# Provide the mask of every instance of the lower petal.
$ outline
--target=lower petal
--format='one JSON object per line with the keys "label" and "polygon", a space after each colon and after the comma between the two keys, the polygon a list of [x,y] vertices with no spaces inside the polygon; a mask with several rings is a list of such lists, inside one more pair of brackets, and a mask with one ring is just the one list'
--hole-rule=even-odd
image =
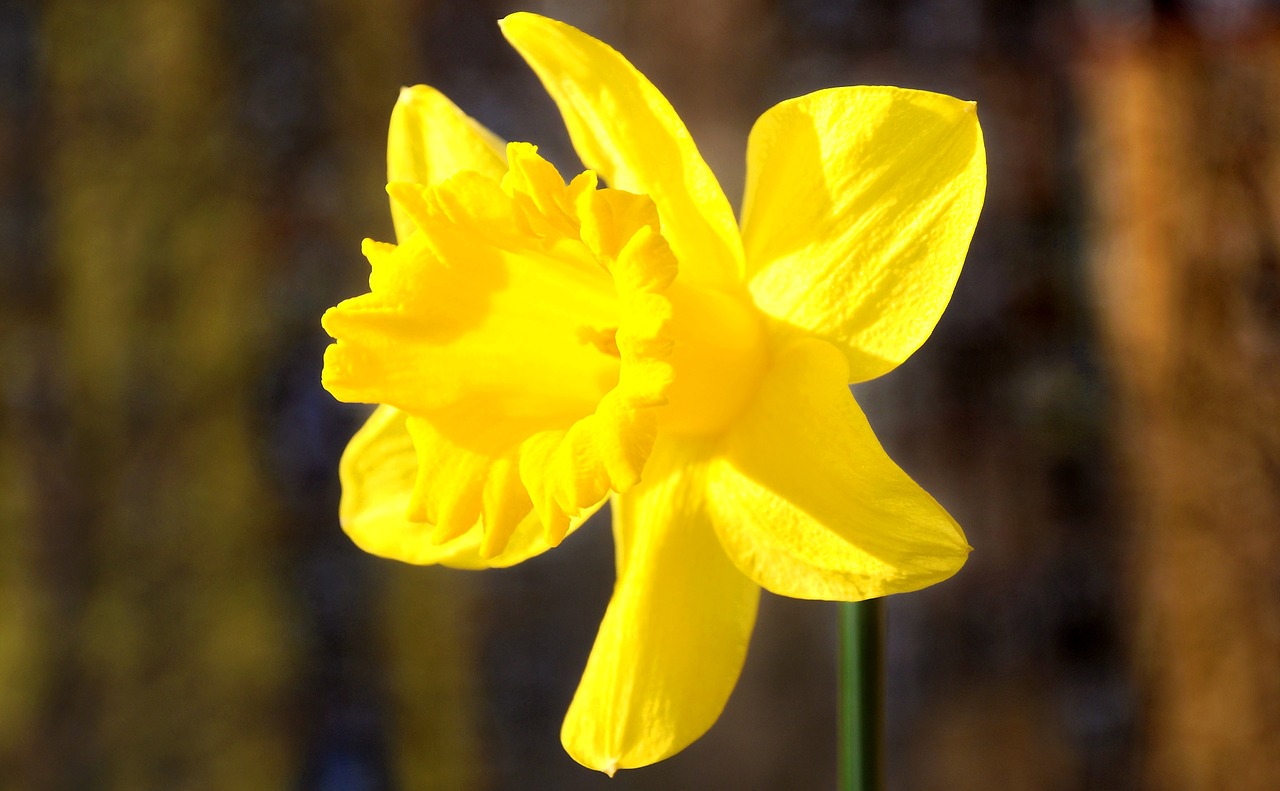
{"label": "lower petal", "polygon": [[705,515],[703,467],[688,464],[673,441],[660,439],[648,464],[643,482],[627,494],[614,496],[614,525],[619,577],[585,671],[561,732],[566,751],[580,764],[612,774],[618,769],[645,766],[675,754],[707,731],[723,709],[743,666],[758,604],[759,588],[736,569],[723,551]]}
{"label": "lower petal", "polygon": [[970,549],[960,528],[945,510],[886,455],[847,387],[848,363],[841,352],[825,341],[805,340],[781,352],[753,404],[726,437],[723,450],[708,472],[708,507],[717,534],[734,563],[754,581],[774,593],[797,598],[854,601],[918,589],[948,578],[962,566]]}
{"label": "lower petal", "polygon": [[343,455],[339,469],[342,486],[342,497],[339,510],[342,527],[359,547],[372,554],[415,564],[439,564],[460,568],[507,567],[540,553],[551,547],[544,540],[541,522],[530,512],[516,525],[504,550],[488,558],[483,550],[484,530],[479,520],[448,541],[438,541],[436,524],[410,519],[414,484],[419,472],[419,459],[409,432],[405,413],[388,406],[379,406],[352,440]]}

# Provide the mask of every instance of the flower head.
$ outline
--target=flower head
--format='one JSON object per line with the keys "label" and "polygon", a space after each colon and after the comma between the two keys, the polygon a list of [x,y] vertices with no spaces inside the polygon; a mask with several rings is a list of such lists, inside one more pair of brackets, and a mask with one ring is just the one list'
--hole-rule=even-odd
{"label": "flower head", "polygon": [[324,386],[339,399],[380,405],[343,455],[341,521],[354,541],[369,552],[406,561],[475,568],[511,565],[553,547],[611,499],[618,573],[617,585],[562,731],[564,746],[582,764],[608,772],[660,761],[697,739],[716,720],[742,669],[761,587],[791,597],[850,601],[918,589],[951,576],[970,550],[955,521],[885,455],[847,386],[891,371],[926,340],[950,297],[982,204],[986,176],[982,138],[973,105],[936,94],[881,87],[833,88],[783,102],[764,113],[751,132],[741,230],[718,183],[666,98],[615,50],[567,25],[524,12],[503,19],[501,28],[556,100],[586,170],[568,182],[526,142],[506,145],[428,86],[405,89],[392,113],[387,184],[398,245],[366,241],[371,290],[326,312],[323,326],[337,340],[325,353]]}

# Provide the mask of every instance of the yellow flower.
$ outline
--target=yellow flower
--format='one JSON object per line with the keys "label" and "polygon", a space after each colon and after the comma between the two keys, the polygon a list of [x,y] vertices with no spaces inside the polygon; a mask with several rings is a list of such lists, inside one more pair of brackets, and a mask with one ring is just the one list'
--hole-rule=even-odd
{"label": "yellow flower", "polygon": [[951,296],[986,189],[984,148],[974,106],[942,95],[884,87],[837,87],[783,102],[764,113],[751,132],[741,230],[720,187],[666,98],[615,50],[563,23],[520,12],[501,21],[503,33],[534,69],[558,105],[587,171],[568,182],[526,142],[506,145],[430,87],[405,89],[391,114],[387,184],[399,246],[366,241],[371,291],[328,310],[322,323],[336,340],[326,352],[323,385],[340,400],[380,404],[341,461],[343,528],[366,551],[402,561],[470,568],[510,566],[556,545],[607,500],[612,500],[618,582],[561,734],[576,761],[608,773],[668,758],[704,733],[719,715],[743,665],[761,589],[807,599],[856,600],[919,589],[955,574],[970,550],[956,522],[886,456],[847,387],[894,369],[927,338]]}

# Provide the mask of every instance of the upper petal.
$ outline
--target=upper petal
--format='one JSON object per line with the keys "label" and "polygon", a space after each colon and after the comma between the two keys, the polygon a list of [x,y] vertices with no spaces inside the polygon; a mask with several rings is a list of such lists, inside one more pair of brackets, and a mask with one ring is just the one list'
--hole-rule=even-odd
{"label": "upper petal", "polygon": [[733,566],[720,546],[706,518],[702,468],[682,457],[674,441],[660,438],[640,486],[613,499],[618,581],[579,687],[568,712],[561,736],[567,752],[581,764],[612,774],[616,769],[644,766],[673,755],[703,734],[716,721],[741,672],[756,614],[760,589]]}
{"label": "upper petal", "polygon": [[[473,170],[495,179],[500,179],[506,170],[503,142],[486,128],[464,113],[440,92],[426,85],[403,88],[393,109],[388,134],[387,169],[389,183],[406,182],[430,186],[445,180],[462,170]],[[393,200],[390,205],[398,241],[404,242],[416,228],[406,209]]]}
{"label": "upper petal", "polygon": [[536,72],[561,111],[574,146],[585,165],[600,174],[612,187],[650,196],[657,205],[662,224],[661,230],[680,262],[680,277],[705,285],[734,289],[742,281],[742,247],[732,209],[685,127],[665,97],[620,54],[607,45],[566,24],[529,13],[515,13],[500,21],[504,35]]}
{"label": "upper petal", "polygon": [[539,520],[531,514],[520,522],[501,553],[487,557],[482,553],[484,532],[479,520],[453,540],[438,542],[433,535],[437,527],[430,522],[409,520],[411,500],[418,471],[418,456],[406,425],[406,414],[391,407],[380,405],[350,442],[341,459],[339,470],[342,488],[339,516],[343,528],[357,545],[371,554],[417,564],[440,564],[460,568],[506,567],[550,549]]}
{"label": "upper petal", "polygon": [[729,556],[742,571],[771,592],[798,598],[853,601],[919,589],[953,575],[965,561],[969,548],[959,527],[944,509],[916,484],[886,455],[846,386],[848,365],[839,351],[826,342],[810,339],[799,342],[780,352],[755,401],[724,440],[723,450],[710,469],[707,502],[713,524]]}
{"label": "upper petal", "polygon": [[743,227],[750,290],[760,308],[772,316],[836,343],[850,360],[851,381],[864,381],[889,371],[916,350],[930,334],[951,296],[976,223],[985,193],[986,170],[983,140],[973,104],[938,94],[885,87],[848,87],[824,90],[780,103],[761,116],[750,133]]}

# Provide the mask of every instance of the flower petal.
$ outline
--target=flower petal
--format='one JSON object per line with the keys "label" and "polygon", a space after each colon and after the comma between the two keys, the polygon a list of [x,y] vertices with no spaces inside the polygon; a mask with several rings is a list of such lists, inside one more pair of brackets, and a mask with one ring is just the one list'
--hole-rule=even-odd
{"label": "flower petal", "polygon": [[[495,179],[501,178],[507,169],[504,159],[504,145],[498,137],[463,112],[439,91],[424,85],[403,88],[392,113],[388,137],[387,167],[388,183],[407,182],[430,186],[442,181],[463,170],[474,170]],[[393,200],[390,206],[398,241],[404,242],[416,228],[406,210]]]}
{"label": "flower petal", "polygon": [[735,289],[742,280],[742,248],[732,209],[684,125],[664,96],[616,50],[570,26],[530,13],[515,13],[500,21],[503,34],[533,68],[560,109],[574,145],[585,166],[597,172],[614,188],[650,196],[657,206],[662,223],[661,231],[680,261],[681,277],[709,286]]}
{"label": "flower petal", "polygon": [[644,481],[630,492],[613,498],[618,580],[585,671],[561,732],[566,751],[578,762],[612,775],[617,769],[644,766],[674,754],[703,734],[719,716],[742,668],[757,609],[760,589],[741,574],[726,557],[705,517],[702,469],[684,458],[672,440],[660,440],[646,468]]}
{"label": "flower petal", "polygon": [[406,414],[391,407],[380,405],[350,443],[342,457],[339,470],[343,489],[339,512],[342,527],[357,545],[371,554],[417,564],[439,564],[459,568],[507,567],[540,553],[551,547],[544,539],[541,523],[531,512],[519,523],[503,551],[495,556],[486,557],[482,545],[484,531],[479,521],[453,540],[438,544],[433,538],[434,524],[407,519],[418,470],[418,457],[406,425]]}
{"label": "flower petal", "polygon": [[838,350],[826,342],[807,338],[780,352],[754,403],[725,438],[722,452],[711,465],[708,481],[708,506],[714,527],[730,557],[744,573],[773,593],[798,598],[853,601],[920,589],[953,575],[964,562],[970,549],[953,518],[888,458],[845,384],[849,366]]}
{"label": "flower petal", "polygon": [[824,90],[784,102],[765,112],[752,129],[748,149],[748,178],[743,212],[743,232],[750,290],[760,308],[778,319],[836,343],[849,357],[853,381],[863,381],[890,371],[918,348],[930,334],[950,298],[976,224],[985,191],[986,169],[982,136],[973,104],[937,94],[884,87],[852,87]]}

